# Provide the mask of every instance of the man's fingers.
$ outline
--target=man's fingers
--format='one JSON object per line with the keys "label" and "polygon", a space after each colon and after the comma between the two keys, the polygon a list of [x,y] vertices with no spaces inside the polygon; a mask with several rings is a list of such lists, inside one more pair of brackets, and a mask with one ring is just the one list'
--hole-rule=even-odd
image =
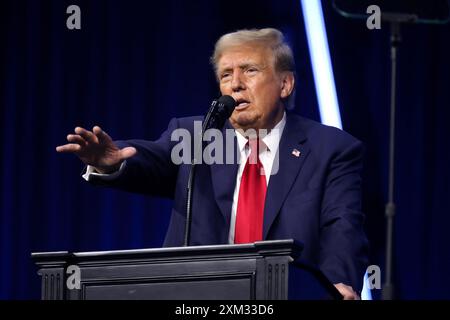
{"label": "man's fingers", "polygon": [[94,126],[93,128],[93,132],[98,139],[99,142],[102,143],[108,143],[112,142],[112,140],[109,135],[98,126]]}
{"label": "man's fingers", "polygon": [[351,286],[348,286],[342,283],[337,283],[339,284],[334,284],[334,285],[343,297],[344,300],[360,300],[360,299],[359,295],[355,292]]}
{"label": "man's fingers", "polygon": [[122,160],[124,160],[133,156],[137,153],[137,150],[133,147],[127,147],[120,150],[120,156]]}
{"label": "man's fingers", "polygon": [[67,137],[67,141],[69,142],[76,143],[82,146],[84,146],[86,145],[86,141],[79,135],[69,134]]}
{"label": "man's fingers", "polygon": [[76,127],[75,129],[75,133],[79,135],[85,140],[90,143],[97,143],[99,142],[97,137],[91,132],[81,127]]}
{"label": "man's fingers", "polygon": [[71,144],[66,144],[61,146],[57,146],[56,149],[57,152],[66,153],[75,153],[81,150],[81,146],[79,144],[73,143],[69,143]]}

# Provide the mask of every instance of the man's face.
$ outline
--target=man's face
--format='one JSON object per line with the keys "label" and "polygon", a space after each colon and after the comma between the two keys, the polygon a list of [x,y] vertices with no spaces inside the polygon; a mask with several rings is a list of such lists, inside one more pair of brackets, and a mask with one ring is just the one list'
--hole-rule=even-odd
{"label": "man's face", "polygon": [[237,105],[230,118],[230,122],[234,128],[246,130],[252,128],[256,130],[261,129],[271,129],[282,119],[284,110],[283,104],[281,99],[288,97],[293,88],[294,82],[294,78],[291,72],[276,73],[274,65],[273,57],[270,50],[260,46],[243,45],[245,46],[233,47],[225,50],[218,61],[217,68],[218,76],[222,95],[230,95],[237,101]]}

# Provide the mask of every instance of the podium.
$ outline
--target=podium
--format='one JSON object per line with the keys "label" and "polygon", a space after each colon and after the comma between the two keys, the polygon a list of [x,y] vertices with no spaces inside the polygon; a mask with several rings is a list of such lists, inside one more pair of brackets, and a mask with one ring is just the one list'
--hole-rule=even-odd
{"label": "podium", "polygon": [[[276,240],[234,245],[215,245],[148,249],[111,251],[70,253],[65,251],[32,253],[32,258],[38,267],[38,274],[41,278],[41,299],[46,300],[128,300],[133,299],[182,300],[283,300],[289,298],[289,272],[302,252],[302,245],[292,240]],[[337,291],[320,273],[316,274],[310,270],[303,271],[313,275],[315,280],[330,296],[339,298]]]}

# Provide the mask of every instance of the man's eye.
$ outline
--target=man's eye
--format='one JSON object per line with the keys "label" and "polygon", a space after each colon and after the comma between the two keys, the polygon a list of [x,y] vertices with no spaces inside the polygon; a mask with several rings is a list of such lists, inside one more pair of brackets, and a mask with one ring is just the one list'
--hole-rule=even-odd
{"label": "man's eye", "polygon": [[222,74],[221,74],[220,78],[222,79],[226,78],[230,76],[230,73],[224,73]]}
{"label": "man's eye", "polygon": [[245,71],[247,71],[247,73],[254,73],[258,71],[256,68],[249,68]]}

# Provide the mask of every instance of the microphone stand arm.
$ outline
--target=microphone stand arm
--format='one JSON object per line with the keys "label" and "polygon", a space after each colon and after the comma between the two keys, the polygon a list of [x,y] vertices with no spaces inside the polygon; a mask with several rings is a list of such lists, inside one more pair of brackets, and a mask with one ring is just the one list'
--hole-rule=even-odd
{"label": "microphone stand arm", "polygon": [[214,110],[217,104],[217,100],[214,100],[203,122],[202,129],[201,133],[199,137],[194,137],[194,139],[200,139],[200,143],[195,145],[199,145],[201,150],[194,150],[194,156],[191,163],[191,167],[189,173],[187,188],[186,211],[186,219],[184,237],[184,242],[183,246],[189,246],[190,241],[192,214],[193,189],[195,177],[197,160],[196,162],[196,155],[202,156],[202,152],[203,138],[204,133],[211,124],[211,118]]}

